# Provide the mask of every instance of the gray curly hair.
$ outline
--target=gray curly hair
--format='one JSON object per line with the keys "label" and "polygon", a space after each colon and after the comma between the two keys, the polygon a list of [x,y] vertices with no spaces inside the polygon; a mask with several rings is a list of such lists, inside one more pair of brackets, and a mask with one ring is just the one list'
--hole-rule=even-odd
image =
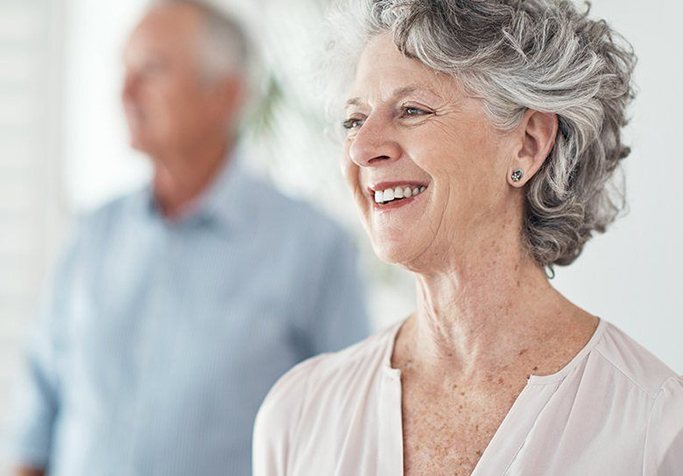
{"label": "gray curly hair", "polygon": [[582,13],[570,0],[344,0],[330,18],[335,37],[328,43],[324,68],[333,80],[327,84],[328,94],[341,99],[341,92],[350,82],[360,51],[372,36],[389,31],[400,51],[434,69],[457,77],[469,93],[482,99],[489,118],[496,127],[506,131],[518,124],[527,109],[557,114],[559,126],[555,144],[543,166],[527,185],[523,238],[530,253],[540,266],[568,265],[578,257],[587,241],[597,232],[604,232],[624,206],[622,189],[611,181],[619,162],[631,152],[622,142],[621,129],[627,124],[626,108],[634,96],[632,74],[636,59],[631,46],[604,21],[588,19],[590,4]]}

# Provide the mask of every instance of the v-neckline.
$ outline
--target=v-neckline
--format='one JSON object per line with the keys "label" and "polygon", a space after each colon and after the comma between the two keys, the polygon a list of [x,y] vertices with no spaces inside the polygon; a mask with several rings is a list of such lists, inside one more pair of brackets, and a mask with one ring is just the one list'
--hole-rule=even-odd
{"label": "v-neckline", "polygon": [[[588,354],[601,338],[607,326],[606,320],[598,318],[598,324],[590,339],[569,362],[558,371],[550,375],[540,376],[531,375],[493,435],[474,468],[470,476],[478,476],[506,474],[510,466],[521,449],[535,422],[548,400],[535,398],[540,388],[561,381]],[[404,453],[401,370],[390,366],[398,334],[407,319],[398,323],[389,331],[387,348],[383,360],[383,375],[381,396],[384,409],[382,423],[384,441],[399,441],[391,445],[398,448],[398,455],[390,451],[384,453],[384,459],[380,456],[380,467],[386,469],[390,467],[396,471],[387,471],[386,474],[404,474]],[[514,432],[507,430],[514,427]],[[490,466],[495,471],[487,470]]]}

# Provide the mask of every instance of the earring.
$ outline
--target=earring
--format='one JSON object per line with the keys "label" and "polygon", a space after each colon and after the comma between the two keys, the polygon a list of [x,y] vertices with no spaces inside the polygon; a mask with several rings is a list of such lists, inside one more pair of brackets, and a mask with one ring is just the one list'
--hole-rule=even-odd
{"label": "earring", "polygon": [[511,176],[511,180],[514,182],[519,182],[522,178],[524,173],[522,169],[516,169],[512,172]]}

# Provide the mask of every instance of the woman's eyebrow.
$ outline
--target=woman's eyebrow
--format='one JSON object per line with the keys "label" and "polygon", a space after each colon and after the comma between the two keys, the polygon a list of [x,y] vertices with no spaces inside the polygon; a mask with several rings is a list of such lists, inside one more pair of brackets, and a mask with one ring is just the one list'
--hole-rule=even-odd
{"label": "woman's eyebrow", "polygon": [[[391,97],[393,99],[395,99],[412,94],[416,92],[426,91],[426,92],[435,96],[440,97],[440,96],[430,88],[422,84],[409,84],[411,85],[404,86],[397,89],[392,92]],[[366,103],[359,97],[352,97],[347,100],[345,104],[345,108],[352,106],[361,106]]]}
{"label": "woman's eyebrow", "polygon": [[362,101],[360,97],[355,97],[351,98],[346,101],[345,108],[347,108],[350,106],[358,106],[362,105]]}
{"label": "woman's eyebrow", "polygon": [[425,92],[434,96],[441,97],[440,95],[436,93],[433,89],[426,85],[422,84],[412,84],[397,89],[391,94],[394,99],[409,95],[411,94]]}
{"label": "woman's eyebrow", "polygon": [[402,87],[394,91],[392,95],[393,98],[397,98],[412,94],[413,93],[419,89],[417,85],[411,85],[403,87]]}

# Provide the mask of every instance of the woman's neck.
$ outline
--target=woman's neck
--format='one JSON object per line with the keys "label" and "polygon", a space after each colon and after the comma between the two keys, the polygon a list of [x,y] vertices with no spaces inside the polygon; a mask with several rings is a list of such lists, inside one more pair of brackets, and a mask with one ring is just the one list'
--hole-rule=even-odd
{"label": "woman's neck", "polygon": [[[508,367],[515,366],[520,359],[534,358],[534,351],[524,356],[530,349],[537,349],[545,344],[552,345],[559,329],[564,329],[576,337],[579,346],[585,343],[586,330],[595,325],[595,319],[566,300],[550,285],[544,271],[530,258],[522,253],[498,254],[492,257],[484,257],[476,263],[465,260],[445,271],[418,274],[418,306],[416,314],[407,322],[399,337],[401,349],[411,357],[413,364],[435,379],[456,373],[459,380],[475,382]],[[573,355],[569,349],[557,358],[563,360]]]}

